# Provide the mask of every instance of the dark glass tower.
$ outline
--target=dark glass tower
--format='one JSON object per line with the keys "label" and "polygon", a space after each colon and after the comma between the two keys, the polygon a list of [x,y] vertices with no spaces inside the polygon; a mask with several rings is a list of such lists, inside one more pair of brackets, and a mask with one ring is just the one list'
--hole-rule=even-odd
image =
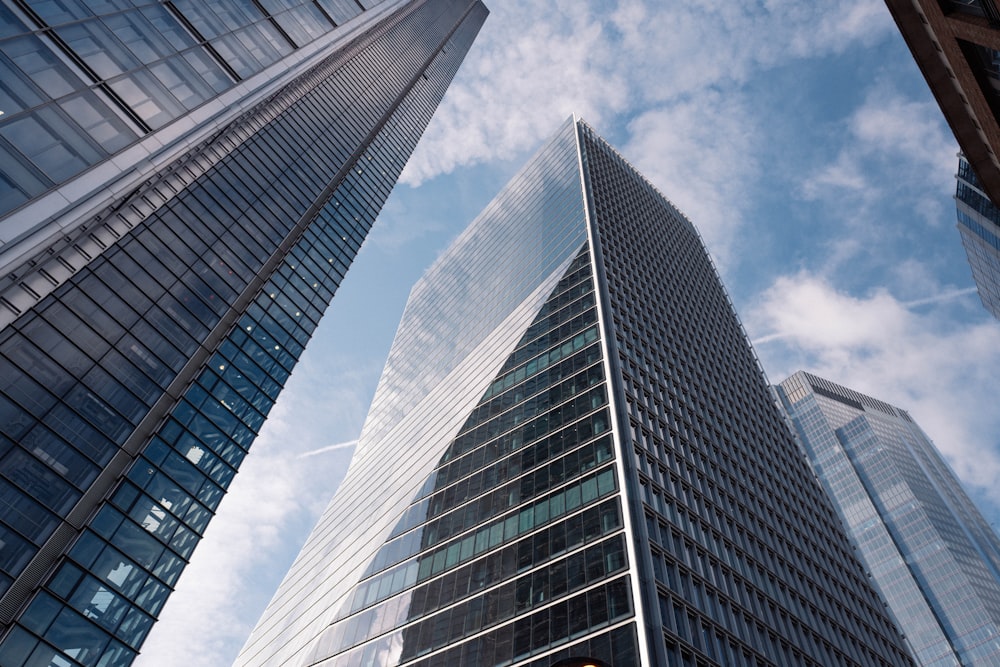
{"label": "dark glass tower", "polygon": [[876,585],[880,589],[919,662],[923,667],[985,667],[1000,664],[1000,542],[927,436],[903,409],[804,372],[798,372],[775,388],[818,477],[834,501]]}
{"label": "dark glass tower", "polygon": [[765,380],[700,238],[691,223],[585,124],[569,121],[414,286],[347,476],[241,653],[238,665],[525,665],[549,667],[577,657],[616,665],[909,665],[906,649],[854,556],[850,543],[770,397]]}
{"label": "dark glass tower", "polygon": [[284,0],[280,1],[0,0],[0,381],[0,665],[126,665],[131,662],[488,12],[476,0]]}
{"label": "dark glass tower", "polygon": [[987,197],[969,163],[961,157],[957,176],[956,203],[959,230],[981,301],[987,310],[1000,320],[1000,209]]}

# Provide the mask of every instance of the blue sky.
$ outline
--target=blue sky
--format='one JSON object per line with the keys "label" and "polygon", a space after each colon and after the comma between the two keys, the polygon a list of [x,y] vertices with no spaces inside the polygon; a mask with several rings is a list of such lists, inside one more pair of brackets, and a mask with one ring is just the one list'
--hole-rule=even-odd
{"label": "blue sky", "polygon": [[1000,326],[980,305],[955,226],[953,196],[957,146],[881,0],[731,2],[727,0],[622,0],[618,2],[491,0],[491,16],[304,355],[136,663],[140,666],[219,666],[232,661],[341,478],[348,463],[411,285],[547,137],[574,111],[605,137],[700,228],[770,380],[778,382],[800,367],[907,409],[936,442],[994,525],[1000,525],[1000,372]]}

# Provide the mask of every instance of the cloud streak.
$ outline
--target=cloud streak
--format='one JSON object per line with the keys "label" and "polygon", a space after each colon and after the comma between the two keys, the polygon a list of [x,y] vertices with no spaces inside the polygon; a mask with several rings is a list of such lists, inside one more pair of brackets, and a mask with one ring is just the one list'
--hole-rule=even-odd
{"label": "cloud streak", "polygon": [[348,441],[342,442],[312,450],[298,454],[296,458],[301,459],[312,457],[334,451],[354,448],[358,442],[358,439],[353,439]]}
{"label": "cloud streak", "polygon": [[905,302],[902,305],[908,308],[945,302],[977,293],[977,287],[975,287],[952,290],[932,296]]}

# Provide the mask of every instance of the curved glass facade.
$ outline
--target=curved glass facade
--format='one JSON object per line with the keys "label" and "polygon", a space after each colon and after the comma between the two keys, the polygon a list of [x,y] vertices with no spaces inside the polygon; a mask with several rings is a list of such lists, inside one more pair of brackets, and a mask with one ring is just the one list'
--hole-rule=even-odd
{"label": "curved glass facade", "polygon": [[696,231],[663,197],[587,126],[574,120],[565,125],[414,287],[347,477],[241,653],[240,665],[553,665],[569,658],[587,658],[616,665],[909,665],[908,657],[825,498],[772,401],[762,374]]}
{"label": "curved glass facade", "polygon": [[958,227],[978,292],[984,307],[1000,320],[1000,211],[985,195],[977,178],[968,162],[962,157],[959,164],[956,193]]}
{"label": "curved glass facade", "polygon": [[[391,567],[416,554],[423,544],[422,529],[411,530],[390,542],[383,555],[376,555],[411,502],[417,502],[435,489],[436,467],[525,333],[557,289],[556,299],[574,299],[557,288],[586,241],[585,216],[573,125],[569,124],[526,166],[414,286],[347,475],[240,655],[239,664],[287,664],[311,655],[314,662],[324,656],[334,641],[325,638],[352,588],[375,567]],[[414,577],[418,569],[395,566],[403,582]],[[507,517],[492,518],[502,537]],[[411,512],[411,521],[423,522],[419,509]],[[383,492],[369,493],[375,479]],[[395,592],[403,591],[397,580]]]}
{"label": "curved glass facade", "polygon": [[817,474],[834,501],[867,567],[905,635],[919,663],[925,667],[984,666],[1000,663],[1000,541],[964,492],[955,476],[926,436],[904,410],[801,371],[775,387]]}

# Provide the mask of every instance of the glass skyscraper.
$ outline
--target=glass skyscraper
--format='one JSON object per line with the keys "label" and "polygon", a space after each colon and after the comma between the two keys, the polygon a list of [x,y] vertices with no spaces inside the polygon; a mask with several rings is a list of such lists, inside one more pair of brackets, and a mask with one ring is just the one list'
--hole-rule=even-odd
{"label": "glass skyscraper", "polygon": [[536,155],[414,286],[347,475],[242,651],[238,665],[520,665],[546,667],[577,657],[620,667],[647,665],[911,665],[901,638],[872,590],[839,522],[773,403],[761,370],[696,230],[665,198],[584,123],[572,120]]}
{"label": "glass skyscraper", "polygon": [[985,194],[969,163],[961,157],[957,177],[956,200],[958,227],[982,303],[996,318],[1000,319],[1000,211]]}
{"label": "glass skyscraper", "polygon": [[0,365],[0,665],[125,665],[130,664],[482,23],[487,9],[476,0],[161,0],[0,0]]}
{"label": "glass skyscraper", "polygon": [[963,490],[957,478],[907,412],[882,401],[800,371],[775,388],[817,475],[836,505],[863,559],[922,667],[991,666],[1000,664],[1000,542]]}

